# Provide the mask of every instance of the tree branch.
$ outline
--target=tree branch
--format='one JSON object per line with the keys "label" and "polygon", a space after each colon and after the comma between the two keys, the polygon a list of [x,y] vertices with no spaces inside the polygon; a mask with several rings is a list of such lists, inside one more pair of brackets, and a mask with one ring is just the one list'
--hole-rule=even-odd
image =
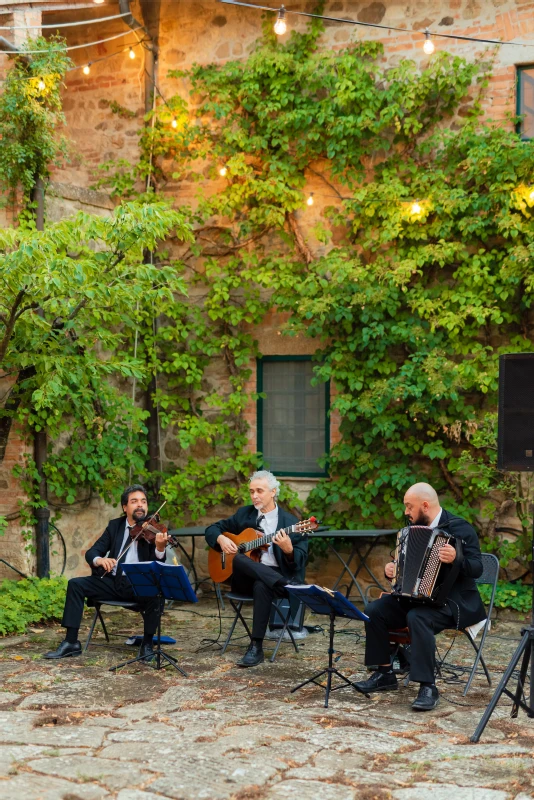
{"label": "tree branch", "polygon": [[310,264],[314,259],[312,252],[305,241],[303,235],[298,227],[297,222],[292,212],[287,212],[286,217],[290,228],[295,238],[297,248],[307,264]]}

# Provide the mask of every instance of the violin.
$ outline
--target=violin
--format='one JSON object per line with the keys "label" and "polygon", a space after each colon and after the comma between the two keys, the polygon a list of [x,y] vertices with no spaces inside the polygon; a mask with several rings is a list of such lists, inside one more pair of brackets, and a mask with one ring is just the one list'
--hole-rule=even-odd
{"label": "violin", "polygon": [[[147,542],[151,544],[155,543],[157,533],[169,534],[166,526],[160,522],[160,516],[159,512],[167,502],[166,500],[157,511],[141,520],[134,526],[129,529],[130,538],[134,541],[142,538]],[[168,544],[174,547],[178,546],[176,537],[169,537]]]}

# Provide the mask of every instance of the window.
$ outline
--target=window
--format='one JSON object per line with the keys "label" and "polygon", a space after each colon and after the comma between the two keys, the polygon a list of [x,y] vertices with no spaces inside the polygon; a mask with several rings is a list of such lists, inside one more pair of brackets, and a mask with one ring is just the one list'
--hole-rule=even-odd
{"label": "window", "polygon": [[517,67],[517,114],[523,118],[519,124],[518,131],[523,139],[529,139],[534,138],[534,64],[529,66]]}
{"label": "window", "polygon": [[258,360],[258,390],[267,396],[258,400],[257,412],[258,450],[263,453],[265,465],[276,474],[299,477],[323,477],[327,472],[317,463],[329,450],[329,383],[312,385],[313,365],[310,356],[298,356],[280,357],[270,356]]}

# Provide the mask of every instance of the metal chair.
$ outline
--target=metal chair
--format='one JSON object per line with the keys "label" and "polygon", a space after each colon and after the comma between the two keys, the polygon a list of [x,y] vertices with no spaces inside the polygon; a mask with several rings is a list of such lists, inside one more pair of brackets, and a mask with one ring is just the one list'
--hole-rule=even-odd
{"label": "metal chair", "polygon": [[[230,591],[225,595],[235,612],[234,618],[220,654],[224,654],[229,644],[235,629],[238,620],[241,622],[248,636],[250,641],[252,641],[252,635],[246,620],[242,614],[242,608],[245,603],[253,603],[255,599],[251,596]],[[276,642],[275,648],[269,661],[274,662],[286,630],[297,654],[299,650],[289,624],[291,616],[291,608],[289,608],[287,614],[284,616],[278,604],[278,599],[273,601],[273,608],[283,624]]]}
{"label": "metal chair", "polygon": [[87,607],[95,607],[95,613],[93,617],[88,636],[84,647],[83,652],[87,650],[91,641],[97,621],[98,619],[101,624],[106,640],[109,644],[110,640],[104,620],[101,613],[101,607],[104,605],[125,608],[140,613],[142,609],[140,605],[133,601],[99,601],[87,600]]}

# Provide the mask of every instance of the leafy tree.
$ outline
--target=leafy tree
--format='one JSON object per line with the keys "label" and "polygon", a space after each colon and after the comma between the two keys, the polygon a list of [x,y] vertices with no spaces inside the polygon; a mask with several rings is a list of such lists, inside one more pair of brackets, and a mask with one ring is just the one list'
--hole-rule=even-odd
{"label": "leafy tree", "polygon": [[117,380],[144,377],[144,363],[123,346],[138,323],[138,310],[152,304],[163,310],[174,301],[174,293],[186,292],[177,265],[157,266],[145,263],[144,249],[152,250],[171,233],[183,240],[191,237],[183,216],[163,203],[139,204],[133,202],[121,205],[111,217],[95,217],[81,213],[47,227],[43,232],[21,227],[0,232],[0,268],[4,289],[0,310],[0,367],[14,380],[0,419],[0,454],[3,458],[13,418],[32,430],[46,430],[50,440],[59,441],[44,468],[51,491],[72,503],[83,486],[110,499],[129,474],[141,472],[146,451],[143,420],[147,413],[136,408],[116,384]]}

